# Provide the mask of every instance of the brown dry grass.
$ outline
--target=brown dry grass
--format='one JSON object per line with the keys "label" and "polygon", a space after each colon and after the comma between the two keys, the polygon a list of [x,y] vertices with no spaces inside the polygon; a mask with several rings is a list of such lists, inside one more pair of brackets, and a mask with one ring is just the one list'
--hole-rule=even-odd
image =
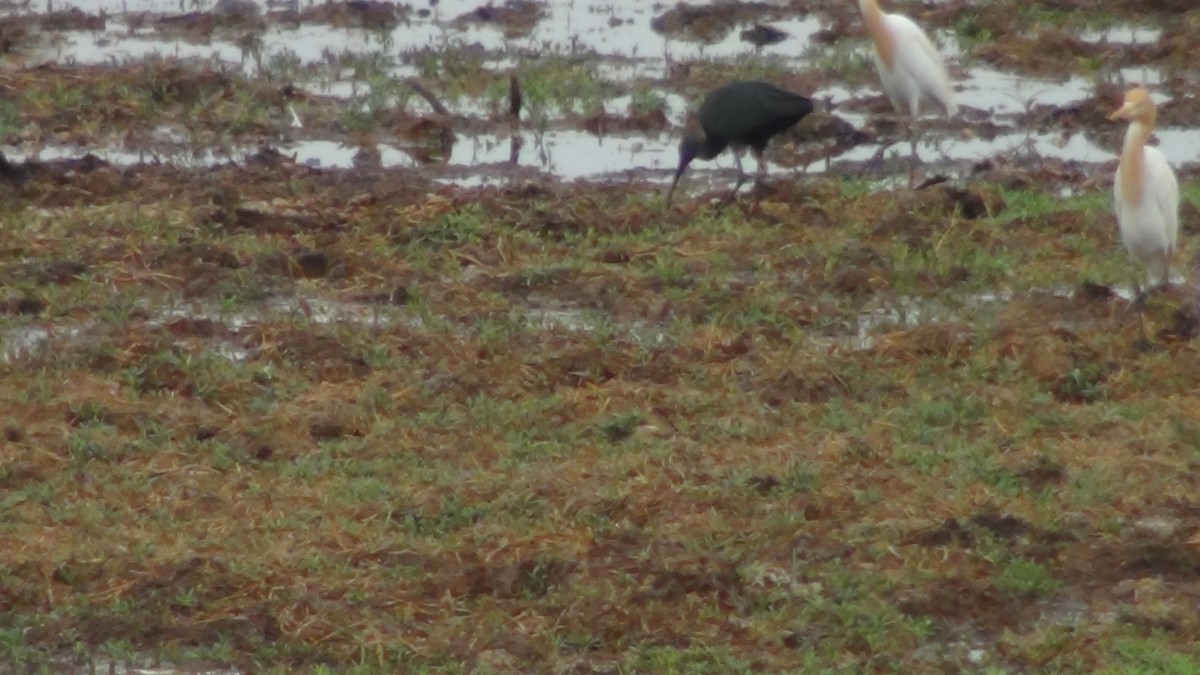
{"label": "brown dry grass", "polygon": [[[961,192],[863,193],[839,183],[811,179],[764,202],[762,217],[695,206],[665,213],[641,191],[551,186],[441,193],[399,174],[320,172],[282,162],[250,169],[96,168],[8,193],[2,274],[14,299],[8,330],[46,326],[47,340],[4,363],[0,389],[7,438],[0,450],[7,539],[4,628],[21,630],[22,658],[126,644],[167,657],[246,666],[581,670],[592,668],[784,670],[805,661],[858,669],[920,670],[967,667],[968,643],[1009,667],[1081,669],[1119,662],[1115,644],[1190,649],[1197,559],[1191,476],[1200,378],[1194,344],[1174,338],[1172,311],[1185,297],[1157,299],[1143,319],[1098,292],[1066,298],[1019,290],[1012,301],[953,310],[951,317],[881,328],[867,349],[850,348],[862,306],[901,294],[947,306],[997,282],[1023,289],[1048,277],[1075,283],[1063,266],[1115,270],[1111,220],[1083,217],[1097,202],[1047,212],[1038,195],[982,185],[969,191],[986,209],[964,220]],[[823,227],[796,227],[816,201],[836,218]],[[361,318],[326,320],[332,305]]]}

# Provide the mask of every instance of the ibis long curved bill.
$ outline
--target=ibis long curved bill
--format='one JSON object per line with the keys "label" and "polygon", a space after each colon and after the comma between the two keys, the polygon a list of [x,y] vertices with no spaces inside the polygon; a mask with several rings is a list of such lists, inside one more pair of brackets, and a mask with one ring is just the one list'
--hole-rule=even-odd
{"label": "ibis long curved bill", "polygon": [[679,151],[680,155],[679,163],[665,200],[667,205],[671,205],[674,192],[682,176],[699,151],[704,142],[705,137],[702,129],[698,129],[698,120],[690,116],[687,130],[681,142]]}

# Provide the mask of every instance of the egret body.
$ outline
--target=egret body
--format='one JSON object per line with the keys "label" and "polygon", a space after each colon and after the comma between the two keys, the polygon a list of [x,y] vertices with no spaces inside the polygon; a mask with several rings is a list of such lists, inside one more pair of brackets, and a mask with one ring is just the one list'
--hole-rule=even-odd
{"label": "egret body", "polygon": [[1127,92],[1122,106],[1111,114],[1109,120],[1129,120],[1114,184],[1114,204],[1122,241],[1129,254],[1144,267],[1151,280],[1165,286],[1169,283],[1170,266],[1177,244],[1180,193],[1176,176],[1165,157],[1157,148],[1147,146],[1146,142],[1155,128],[1156,108],[1146,89],[1139,87]]}
{"label": "egret body", "polygon": [[858,0],[866,31],[874,46],[874,61],[884,91],[898,113],[910,115],[908,133],[911,147],[909,180],[912,185],[917,157],[915,125],[923,107],[940,108],[947,117],[953,117],[958,111],[945,65],[939,53],[922,29],[905,15],[883,13],[876,0]]}

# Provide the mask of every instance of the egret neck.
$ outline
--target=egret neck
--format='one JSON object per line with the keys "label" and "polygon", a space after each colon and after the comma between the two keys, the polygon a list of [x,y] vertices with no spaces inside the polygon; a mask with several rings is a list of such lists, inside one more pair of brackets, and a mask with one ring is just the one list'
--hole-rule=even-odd
{"label": "egret neck", "polygon": [[884,14],[878,5],[877,0],[859,0],[860,8],[868,35],[874,44],[885,67],[890,71],[893,67],[895,56],[895,43],[892,35],[887,29],[884,22]]}
{"label": "egret neck", "polygon": [[1123,196],[1127,203],[1133,206],[1140,206],[1143,200],[1145,169],[1145,146],[1154,124],[1154,116],[1152,112],[1132,120],[1126,132],[1120,162],[1119,170],[1121,171]]}

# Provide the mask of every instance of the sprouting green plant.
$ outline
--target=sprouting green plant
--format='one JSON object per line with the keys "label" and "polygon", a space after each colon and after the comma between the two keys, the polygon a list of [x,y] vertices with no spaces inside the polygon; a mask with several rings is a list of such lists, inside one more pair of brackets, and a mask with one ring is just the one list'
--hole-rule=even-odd
{"label": "sprouting green plant", "polygon": [[995,577],[995,583],[998,589],[1004,591],[1032,597],[1041,597],[1051,594],[1061,586],[1061,582],[1055,578],[1052,571],[1046,566],[1036,562],[1020,558],[1013,558],[1001,567]]}
{"label": "sprouting green plant", "polygon": [[642,115],[665,109],[666,104],[666,100],[661,92],[648,89],[639,89],[632,94],[630,105],[630,113],[635,116]]}

